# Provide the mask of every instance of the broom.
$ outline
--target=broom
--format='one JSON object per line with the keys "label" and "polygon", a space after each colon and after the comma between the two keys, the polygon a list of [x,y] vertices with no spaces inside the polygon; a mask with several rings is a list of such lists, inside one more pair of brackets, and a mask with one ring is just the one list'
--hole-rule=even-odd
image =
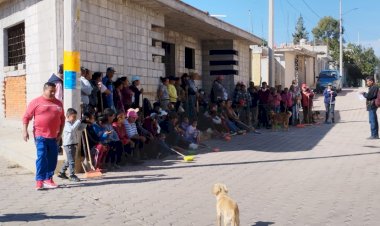
{"label": "broom", "polygon": [[182,157],[184,158],[182,159],[186,162],[190,162],[194,160],[194,156],[190,155],[187,156],[177,151],[172,148],[170,148],[170,150],[176,153]]}
{"label": "broom", "polygon": [[[85,142],[85,151],[84,149],[85,155],[85,160],[82,164],[83,167],[85,172],[84,177],[87,178],[93,178],[102,177],[102,173],[98,171],[96,171],[93,165],[89,145],[87,133],[86,129],[84,130]],[[83,137],[82,138],[83,140]],[[85,163],[87,164],[84,164]]]}

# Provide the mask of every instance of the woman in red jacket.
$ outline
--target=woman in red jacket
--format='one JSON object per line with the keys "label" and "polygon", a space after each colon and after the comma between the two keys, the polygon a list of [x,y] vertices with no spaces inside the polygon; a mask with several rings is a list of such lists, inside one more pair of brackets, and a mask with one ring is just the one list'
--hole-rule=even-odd
{"label": "woman in red jacket", "polygon": [[312,110],[314,93],[312,91],[306,84],[302,84],[302,94],[301,92],[302,98],[302,104],[304,119],[304,123],[306,123],[308,124],[313,122],[312,117]]}

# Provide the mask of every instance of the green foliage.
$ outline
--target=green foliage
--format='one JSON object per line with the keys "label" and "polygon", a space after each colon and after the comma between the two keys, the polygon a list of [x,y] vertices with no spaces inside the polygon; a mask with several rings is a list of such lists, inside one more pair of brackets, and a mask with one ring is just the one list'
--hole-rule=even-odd
{"label": "green foliage", "polygon": [[349,43],[346,48],[346,50],[344,53],[344,62],[346,66],[347,70],[348,79],[363,79],[368,76],[373,76],[375,72],[375,68],[380,62],[379,58],[377,58],[374,51],[372,47],[370,48],[366,48],[360,45]]}
{"label": "green foliage", "polygon": [[302,15],[300,15],[297,22],[295,29],[295,33],[291,34],[293,35],[293,44],[298,44],[302,38],[303,39],[309,40],[308,36],[309,34],[306,30],[305,26],[304,25],[304,21]]}
{"label": "green foliage", "polygon": [[332,18],[334,17],[327,16],[325,17],[324,17],[319,21],[317,25],[312,31],[313,34],[315,39],[322,42],[329,47],[330,54],[337,65],[339,61],[339,34],[340,36],[339,27],[339,20]]}
{"label": "green foliage", "polygon": [[338,40],[339,38],[339,21],[329,16],[325,16],[327,17],[324,17],[319,21],[317,26],[312,30],[312,32],[314,36],[317,40],[321,40],[326,44],[327,44],[332,40]]}

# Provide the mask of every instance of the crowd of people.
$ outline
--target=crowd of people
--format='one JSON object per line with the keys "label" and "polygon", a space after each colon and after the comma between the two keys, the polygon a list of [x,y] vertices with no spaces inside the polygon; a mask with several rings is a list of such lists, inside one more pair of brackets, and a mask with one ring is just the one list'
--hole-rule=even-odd
{"label": "crowd of people", "polygon": [[[184,74],[180,77],[169,76],[160,78],[160,83],[157,89],[157,94],[153,105],[147,98],[143,98],[144,90],[140,86],[140,76],[132,76],[130,81],[126,76],[114,79],[115,71],[113,67],[107,68],[105,75],[100,72],[92,72],[88,69],[81,67],[81,109],[67,109],[66,113],[63,112],[63,92],[62,88],[63,66],[61,64],[57,75],[53,74],[44,87],[43,95],[30,103],[24,117],[24,140],[30,139],[27,130],[29,121],[34,117],[34,134],[36,142],[38,157],[37,162],[37,189],[55,187],[52,175],[56,166],[56,146],[51,141],[63,137],[62,147],[68,158],[57,176],[61,178],[79,181],[74,172],[74,158],[79,142],[75,134],[81,133],[85,134],[95,167],[102,172],[117,169],[125,163],[140,164],[147,159],[161,159],[177,151],[184,152],[190,149],[197,149],[203,138],[208,137],[230,140],[232,136],[245,134],[250,132],[260,134],[257,128],[271,128],[271,122],[269,117],[270,113],[293,112],[289,121],[291,125],[295,125],[303,120],[306,124],[312,122],[313,92],[305,83],[299,88],[295,80],[289,88],[269,87],[264,81],[259,88],[251,81],[248,86],[242,82],[237,83],[233,92],[229,93],[223,84],[224,76],[217,76],[212,85],[211,92],[207,93],[196,86],[196,81],[197,74]],[[41,109],[36,110],[39,104],[57,107],[49,114]],[[304,117],[300,117],[299,112],[302,107]],[[82,115],[77,117],[77,110],[81,110]],[[55,120],[55,124],[49,124],[50,120]],[[65,175],[68,168],[70,175]]]}

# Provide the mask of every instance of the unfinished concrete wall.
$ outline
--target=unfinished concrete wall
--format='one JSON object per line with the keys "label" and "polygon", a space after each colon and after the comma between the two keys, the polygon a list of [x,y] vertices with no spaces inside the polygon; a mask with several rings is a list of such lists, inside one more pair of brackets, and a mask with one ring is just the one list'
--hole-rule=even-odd
{"label": "unfinished concrete wall", "polygon": [[[7,76],[15,76],[26,75],[26,90],[27,96],[26,100],[28,103],[32,99],[40,95],[42,91],[42,84],[46,82],[52,73],[56,71],[57,65],[56,10],[56,0],[15,0],[13,1],[8,1],[0,6],[0,52],[4,54],[0,58],[0,81],[3,82]],[[22,22],[25,22],[25,65],[19,68],[15,67],[7,68],[7,28],[11,27]],[[0,118],[4,118],[4,105],[0,103]],[[3,85],[0,85],[0,93],[4,94]]]}

